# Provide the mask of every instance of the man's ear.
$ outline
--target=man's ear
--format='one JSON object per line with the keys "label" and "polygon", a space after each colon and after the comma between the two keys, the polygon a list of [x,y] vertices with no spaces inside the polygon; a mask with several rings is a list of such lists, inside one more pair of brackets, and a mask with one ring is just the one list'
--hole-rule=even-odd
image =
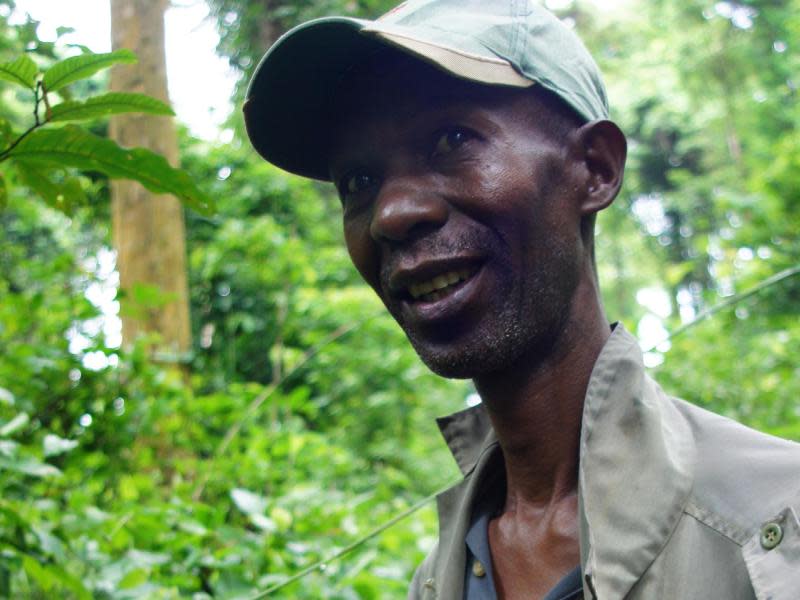
{"label": "man's ear", "polygon": [[575,147],[577,151],[576,159],[582,162],[586,178],[584,182],[585,188],[585,196],[581,206],[581,214],[585,216],[599,212],[609,206],[616,197],[622,185],[627,152],[627,141],[624,134],[615,123],[606,120],[588,122],[576,132]]}

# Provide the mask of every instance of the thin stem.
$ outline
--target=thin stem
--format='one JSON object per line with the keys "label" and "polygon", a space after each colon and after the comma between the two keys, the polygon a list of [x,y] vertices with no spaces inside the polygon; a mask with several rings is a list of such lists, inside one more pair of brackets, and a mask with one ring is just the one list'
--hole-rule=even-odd
{"label": "thin stem", "polygon": [[741,302],[772,286],[796,275],[800,274],[800,265],[794,267],[788,268],[762,281],[756,285],[738,294],[734,295],[711,307],[701,312],[691,321],[682,325],[670,333],[661,340],[644,351],[645,353],[651,352],[664,343],[673,339],[724,309]]}
{"label": "thin stem", "polygon": [[34,95],[35,101],[34,108],[35,126],[39,126],[40,124],[39,110],[40,98],[39,93],[42,88],[42,82],[38,80],[36,87],[34,91]]}
{"label": "thin stem", "polygon": [[[12,151],[33,131],[47,123],[49,119],[49,115],[42,121],[39,115],[39,106],[43,98],[47,102],[46,91],[41,81],[38,81],[34,91],[34,100],[35,100],[33,113],[34,119],[34,124],[30,127],[8,147],[0,152],[0,163],[10,157]],[[42,90],[42,98],[39,93]],[[49,111],[49,103],[48,105],[48,113]]]}
{"label": "thin stem", "polygon": [[9,146],[4,150],[0,152],[0,162],[7,160],[10,156],[11,152],[16,148],[19,143],[23,140],[32,132],[36,129],[42,125],[36,124],[28,129]]}
{"label": "thin stem", "polygon": [[325,558],[320,560],[298,572],[286,580],[267,589],[247,599],[250,600],[259,600],[284,588],[294,582],[317,570],[324,570],[326,565],[348,554],[360,546],[373,539],[397,523],[418,511],[432,501],[440,494],[458,482],[453,482],[421,500],[412,506],[371,531],[366,535],[345,547]]}

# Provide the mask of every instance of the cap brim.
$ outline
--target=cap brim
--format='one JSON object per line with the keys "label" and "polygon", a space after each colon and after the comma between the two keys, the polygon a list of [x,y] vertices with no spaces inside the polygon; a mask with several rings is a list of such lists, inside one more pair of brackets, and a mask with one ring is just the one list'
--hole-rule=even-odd
{"label": "cap brim", "polygon": [[245,103],[243,108],[247,133],[254,147],[262,157],[279,167],[295,174],[322,180],[329,180],[326,140],[328,127],[326,112],[328,99],[346,71],[366,55],[386,45],[380,41],[358,33],[371,22],[347,17],[332,17],[312,21],[294,29],[282,37],[261,60],[248,89]]}
{"label": "cap brim", "polygon": [[268,161],[292,173],[321,180],[329,180],[327,149],[329,126],[328,102],[348,69],[382,48],[391,47],[401,52],[412,55],[454,76],[485,84],[524,87],[532,85],[532,81],[516,71],[509,62],[484,48],[482,54],[472,53],[413,36],[406,30],[376,22],[345,17],[331,17],[314,20],[296,27],[280,38],[259,63],[247,93],[244,110],[247,132],[254,147]]}

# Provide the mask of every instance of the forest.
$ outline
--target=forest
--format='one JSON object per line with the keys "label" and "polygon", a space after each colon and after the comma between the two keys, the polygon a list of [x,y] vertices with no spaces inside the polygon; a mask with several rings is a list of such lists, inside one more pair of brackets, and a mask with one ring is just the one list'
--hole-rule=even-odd
{"label": "forest", "polygon": [[[227,141],[199,140],[171,115],[164,63],[163,19],[168,0],[110,0],[113,52],[97,54],[80,45],[40,40],[34,19],[13,20],[14,0],[0,0],[0,598],[218,598],[403,599],[413,571],[437,538],[434,494],[459,478],[433,419],[479,401],[469,382],[437,378],[419,361],[400,330],[351,265],[341,238],[341,208],[332,186],[288,175],[260,159],[247,143],[240,110],[248,80],[265,49],[293,24],[333,13],[376,18],[395,4],[390,0],[208,0],[209,14],[221,35],[217,50],[238,74]],[[649,370],[669,393],[772,434],[800,441],[800,95],[800,0],[560,0],[545,3],[581,35],[605,75],[614,119],[628,136],[630,153],[623,192],[598,221],[597,256],[607,315],[640,337]]]}

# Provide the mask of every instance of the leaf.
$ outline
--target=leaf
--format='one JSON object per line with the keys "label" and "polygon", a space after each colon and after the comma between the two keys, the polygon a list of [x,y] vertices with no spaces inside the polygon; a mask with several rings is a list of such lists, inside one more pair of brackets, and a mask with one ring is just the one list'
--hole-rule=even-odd
{"label": "leaf", "polygon": [[267,506],[267,500],[263,497],[259,495],[242,488],[234,488],[230,493],[232,500],[241,511],[248,515],[255,514],[263,514]]}
{"label": "leaf", "polygon": [[23,412],[18,414],[12,419],[0,428],[0,437],[6,437],[18,431],[23,428],[28,424],[29,420],[28,414]]}
{"label": "leaf", "polygon": [[175,114],[170,106],[156,99],[143,94],[113,92],[93,97],[84,102],[74,101],[61,103],[52,107],[49,119],[52,122],[90,119],[107,116],[113,114],[136,112],[159,115],[171,116]]}
{"label": "leaf", "polygon": [[31,458],[26,458],[19,460],[7,460],[0,457],[0,470],[4,469],[36,477],[46,478],[61,475],[61,471],[55,467],[49,464],[43,463]]}
{"label": "leaf", "polygon": [[10,505],[5,503],[0,500],[0,516],[4,517],[7,522],[4,525],[12,524],[16,527],[23,529],[30,529],[30,525],[22,515]]}
{"label": "leaf", "polygon": [[34,534],[38,539],[41,550],[48,555],[52,556],[59,561],[63,561],[65,557],[64,554],[64,542],[55,535],[46,529],[35,524],[31,529]]}
{"label": "leaf", "polygon": [[10,458],[14,458],[16,456],[19,445],[18,443],[10,440],[0,440],[0,455]]}
{"label": "leaf", "polygon": [[139,568],[149,568],[154,566],[158,566],[166,564],[171,560],[171,555],[164,553],[159,553],[143,551],[132,549],[126,554],[126,558],[135,566]]}
{"label": "leaf", "polygon": [[124,149],[111,140],[97,136],[76,125],[68,125],[61,128],[35,130],[10,151],[9,156],[28,162],[57,167],[71,167],[103,173],[110,177],[136,180],[153,193],[171,193],[198,211],[209,212],[213,203],[210,197],[200,190],[188,174],[172,166],[161,156],[143,148]]}
{"label": "leaf", "polygon": [[85,514],[88,519],[94,523],[101,523],[106,521],[112,517],[112,515],[102,510],[95,506],[88,506],[85,510]]}
{"label": "leaf", "polygon": [[177,523],[177,527],[181,530],[191,535],[203,537],[207,536],[209,534],[209,530],[197,521],[189,519],[182,519]]}
{"label": "leaf", "polygon": [[121,49],[109,53],[87,54],[68,58],[56,63],[44,72],[43,81],[46,91],[50,92],[55,91],[73,82],[90,77],[99,71],[119,63],[137,63],[136,55],[132,51],[125,49]]}
{"label": "leaf", "polygon": [[280,531],[284,531],[288,530],[292,523],[293,519],[292,514],[284,508],[278,506],[273,508],[270,512],[270,516]]}
{"label": "leaf", "polygon": [[249,513],[247,516],[251,523],[260,529],[266,532],[271,533],[277,531],[277,526],[272,519],[262,514],[256,513]]}
{"label": "leaf", "polygon": [[[7,206],[8,202],[8,194],[6,182],[4,177],[0,173],[0,211],[4,210]],[[0,388],[0,402],[5,401],[1,393],[8,390]],[[13,395],[12,397],[12,404],[13,402]]]}
{"label": "leaf", "polygon": [[44,199],[47,204],[56,209],[68,213],[72,207],[84,205],[88,202],[85,193],[78,179],[74,177],[68,177],[60,182],[53,181],[48,170],[40,165],[30,163],[20,160],[15,162],[21,179],[24,184]]}
{"label": "leaf", "polygon": [[70,440],[62,438],[54,434],[48,434],[44,437],[43,444],[44,456],[47,457],[62,454],[71,450],[78,446],[78,442],[74,440]]}
{"label": "leaf", "polygon": [[127,573],[117,584],[117,589],[125,589],[138,587],[148,581],[148,571],[145,569],[138,568],[140,569],[135,569]]}
{"label": "leaf", "polygon": [[82,600],[90,600],[92,596],[80,581],[57,566],[52,564],[42,565],[29,555],[22,556],[23,567],[27,575],[37,583],[43,592],[49,592],[55,589],[63,590],[66,589],[72,592],[77,599]]}
{"label": "leaf", "polygon": [[15,403],[15,399],[13,394],[8,390],[4,388],[0,387],[0,403],[5,404],[12,407]]}
{"label": "leaf", "polygon": [[32,90],[36,87],[36,77],[38,73],[38,67],[34,61],[27,55],[23,55],[13,61],[5,63],[0,63],[0,79],[21,85]]}
{"label": "leaf", "polygon": [[43,592],[48,592],[53,590],[58,584],[58,580],[56,576],[50,572],[31,556],[25,555],[22,557],[23,567],[26,573],[32,580],[36,582]]}
{"label": "leaf", "polygon": [[60,26],[56,28],[56,34],[59,38],[65,35],[76,32],[75,31],[75,29],[71,27],[64,26]]}

